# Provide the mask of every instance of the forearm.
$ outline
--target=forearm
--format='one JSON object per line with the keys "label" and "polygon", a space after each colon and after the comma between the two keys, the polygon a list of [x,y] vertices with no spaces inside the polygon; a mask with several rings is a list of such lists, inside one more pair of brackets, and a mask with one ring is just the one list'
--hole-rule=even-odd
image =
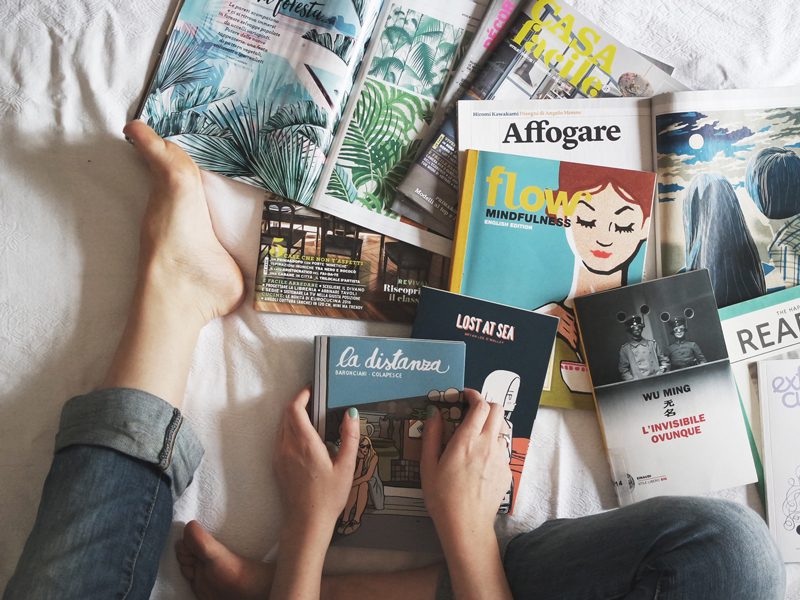
{"label": "forearm", "polygon": [[491,526],[481,528],[469,523],[466,527],[456,528],[439,525],[437,527],[445,556],[455,597],[459,600],[503,600],[512,598],[503,567],[496,535]]}
{"label": "forearm", "polygon": [[281,534],[279,551],[275,574],[269,598],[275,600],[289,599],[294,600],[319,599],[324,560],[333,529],[322,525],[308,524],[302,527],[285,527]]}

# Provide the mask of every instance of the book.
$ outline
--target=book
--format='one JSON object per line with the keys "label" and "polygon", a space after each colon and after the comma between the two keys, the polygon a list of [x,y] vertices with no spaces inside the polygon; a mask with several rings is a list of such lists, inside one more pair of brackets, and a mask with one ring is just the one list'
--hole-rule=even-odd
{"label": "book", "polygon": [[800,452],[797,433],[800,422],[800,359],[765,359],[757,362],[758,382],[763,431],[767,521],[771,532],[786,563],[800,563]]}
{"label": "book", "polygon": [[340,318],[411,323],[415,316],[421,285],[446,286],[450,262],[448,258],[355,225],[330,215],[295,205],[271,196],[264,201],[260,238],[260,248],[255,282],[254,309],[262,311]]}
{"label": "book", "polygon": [[677,93],[653,99],[654,137],[659,179],[657,201],[658,243],[660,273],[668,275],[687,269],[708,268],[718,304],[723,307],[797,284],[800,274],[796,239],[800,239],[800,208],[795,200],[800,181],[800,126],[800,87],[763,90],[731,90]]}
{"label": "book", "polygon": [[348,407],[356,407],[359,411],[361,436],[352,492],[337,526],[334,543],[339,545],[410,550],[436,550],[438,543],[433,525],[424,507],[419,471],[422,443],[422,429],[428,404],[439,407],[444,421],[446,438],[455,429],[464,412],[463,391],[465,360],[465,343],[452,341],[343,336],[315,336],[314,378],[310,417],[331,452],[338,451],[340,425]]}
{"label": "book", "polygon": [[[527,0],[505,28],[503,41],[495,47],[464,95],[462,100],[514,100],[518,102],[517,108],[524,110],[528,100],[618,97],[645,97],[686,88],[654,63],[627,47],[610,34],[587,19],[567,3],[548,0]],[[451,234],[459,189],[457,149],[493,149],[465,145],[456,135],[455,113],[449,116],[406,175],[398,189],[426,218],[419,218],[420,222],[446,235]]]}
{"label": "book", "polygon": [[764,451],[764,444],[761,435],[762,430],[757,373],[757,365],[760,360],[775,359],[800,358],[800,287],[794,287],[718,309],[727,350],[742,406],[746,414],[752,438],[752,447],[760,482],[764,480],[761,459]]}
{"label": "book", "polygon": [[482,18],[487,1],[455,0],[445,5],[417,0],[321,0],[313,3],[248,0],[184,0],[177,12],[137,115],[161,135],[183,147],[200,167],[264,189],[282,197],[440,254],[449,254],[450,241],[401,220],[386,205],[414,156],[453,68]]}
{"label": "book", "polygon": [[559,329],[551,360],[552,366],[541,397],[541,405],[569,408],[592,409],[591,388],[574,321],[573,300],[574,296],[642,281],[655,177],[653,173],[469,150],[455,237],[449,290],[454,292],[560,317]]}
{"label": "book", "polygon": [[501,506],[501,512],[513,512],[533,427],[545,378],[548,373],[549,361],[558,323],[554,317],[423,286],[418,310],[411,334],[413,338],[463,341],[466,345],[465,386],[478,390],[487,401],[503,404],[507,423],[511,432],[510,461],[513,483]]}
{"label": "book", "polygon": [[757,477],[745,423],[734,381],[708,272],[699,270],[577,298],[575,308],[614,485],[621,506],[656,496],[701,494],[755,482]]}

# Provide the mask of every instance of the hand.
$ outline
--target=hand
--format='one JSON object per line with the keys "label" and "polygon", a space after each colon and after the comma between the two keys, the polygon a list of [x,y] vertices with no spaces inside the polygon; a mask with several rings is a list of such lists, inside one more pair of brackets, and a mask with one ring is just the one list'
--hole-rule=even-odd
{"label": "hand", "polygon": [[422,488],[426,506],[441,537],[460,536],[476,531],[493,533],[493,523],[500,504],[511,482],[507,441],[503,434],[508,434],[502,404],[488,404],[475,390],[467,389],[464,394],[470,405],[464,420],[454,433],[444,451],[440,453],[443,422],[440,412],[433,407],[432,415],[426,420],[423,435],[421,470]]}
{"label": "hand", "polygon": [[574,351],[578,352],[578,331],[573,312],[559,303],[550,303],[538,308],[534,312],[551,315],[559,318],[559,324],[556,332],[565,340]]}
{"label": "hand", "polygon": [[310,421],[306,409],[310,396],[310,388],[303,388],[287,408],[278,435],[277,447],[273,460],[273,464],[286,514],[286,527],[293,532],[314,533],[329,540],[338,517],[343,510],[351,489],[359,440],[359,420],[357,411],[351,408],[345,416],[341,428],[341,448],[332,460],[324,443]]}

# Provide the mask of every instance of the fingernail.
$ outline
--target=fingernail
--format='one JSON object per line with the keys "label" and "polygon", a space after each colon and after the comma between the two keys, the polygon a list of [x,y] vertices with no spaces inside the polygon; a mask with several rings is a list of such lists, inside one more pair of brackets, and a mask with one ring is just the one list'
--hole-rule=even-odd
{"label": "fingernail", "polygon": [[357,408],[353,407],[350,407],[347,412],[349,417],[352,419],[358,419],[359,414]]}
{"label": "fingernail", "polygon": [[434,417],[438,410],[436,406],[429,404],[426,409],[426,418],[430,418]]}

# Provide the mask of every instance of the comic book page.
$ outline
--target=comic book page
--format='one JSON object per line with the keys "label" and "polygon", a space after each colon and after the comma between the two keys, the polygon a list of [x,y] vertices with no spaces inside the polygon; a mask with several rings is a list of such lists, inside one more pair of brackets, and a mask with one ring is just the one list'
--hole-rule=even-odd
{"label": "comic book page", "polygon": [[702,268],[709,270],[718,304],[723,307],[795,285],[799,282],[798,255],[800,248],[800,203],[797,192],[800,187],[800,87],[765,90],[735,90],[675,93],[652,99],[657,170],[659,177],[657,200],[657,231],[660,273],[664,275]]}

